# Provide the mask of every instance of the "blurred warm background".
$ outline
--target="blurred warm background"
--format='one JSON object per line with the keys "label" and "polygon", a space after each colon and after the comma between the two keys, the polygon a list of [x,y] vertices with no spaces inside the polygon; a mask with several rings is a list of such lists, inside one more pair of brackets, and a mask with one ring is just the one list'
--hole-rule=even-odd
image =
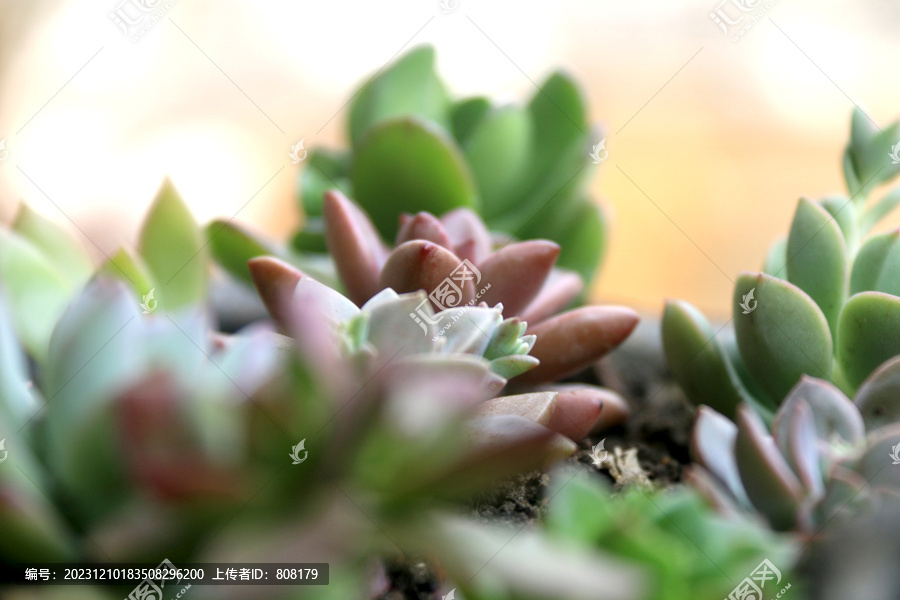
{"label": "blurred warm background", "polygon": [[[0,134],[10,154],[0,165],[0,221],[11,219],[21,198],[83,235],[96,256],[132,242],[141,217],[164,176],[170,176],[203,223],[215,216],[233,217],[283,237],[297,224],[290,147],[303,137],[307,147],[341,144],[344,132],[343,104],[362,78],[378,69],[404,47],[429,42],[437,47],[440,70],[456,93],[488,92],[500,101],[526,97],[553,68],[567,68],[585,84],[595,120],[607,126],[609,155],[594,184],[616,223],[611,248],[594,296],[658,311],[665,297],[681,297],[720,317],[730,312],[730,281],[740,269],[759,267],[770,240],[786,231],[797,197],[843,191],[839,160],[854,102],[881,124],[900,116],[899,39],[900,5],[886,0],[819,2],[792,0],[744,0],[744,4],[768,11],[735,43],[710,18],[720,0],[561,1],[552,3],[460,0],[455,10],[442,15],[438,1],[322,2],[287,0],[126,0],[171,6],[165,16],[137,42],[130,41],[110,18],[123,0],[0,0]],[[741,14],[729,0],[721,8],[733,18]]]}

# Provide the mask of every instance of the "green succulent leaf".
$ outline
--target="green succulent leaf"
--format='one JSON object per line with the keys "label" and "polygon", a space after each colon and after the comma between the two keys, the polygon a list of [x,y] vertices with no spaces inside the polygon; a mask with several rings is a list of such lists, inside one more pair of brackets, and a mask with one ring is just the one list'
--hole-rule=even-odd
{"label": "green succulent leaf", "polygon": [[852,249],[856,247],[856,241],[863,232],[859,231],[859,219],[858,210],[855,204],[848,198],[844,196],[829,196],[822,199],[819,203],[831,216],[840,229],[847,248]]}
{"label": "green succulent leaf", "polygon": [[263,238],[228,220],[215,220],[206,227],[205,234],[214,259],[225,269],[233,275],[247,283],[253,283],[247,262],[251,259],[260,256],[277,254],[276,250]]}
{"label": "green succulent leaf", "polygon": [[847,381],[855,389],[881,364],[900,353],[900,298],[880,292],[862,292],[851,297],[841,313],[838,330],[837,358],[841,365]]}
{"label": "green succulent leaf", "polygon": [[868,231],[884,218],[890,214],[900,203],[900,187],[893,189],[864,212],[862,224],[862,228],[864,232]]}
{"label": "green succulent leaf", "polygon": [[5,285],[5,292],[15,330],[24,347],[38,362],[43,362],[47,355],[47,349],[53,327],[62,313],[73,291],[71,282],[51,263],[49,258],[33,243],[14,232],[0,228],[0,279]]}
{"label": "green succulent leaf", "polygon": [[900,160],[895,165],[891,159],[895,145],[900,142],[900,123],[896,122],[882,130],[861,110],[857,108],[853,113],[851,124],[851,137],[844,156],[844,169],[849,191],[858,200],[863,202],[874,187],[891,179],[900,173]]}
{"label": "green succulent leaf", "polygon": [[[739,276],[734,293],[734,324],[737,343],[745,363],[752,376],[771,397],[780,402],[803,375],[807,374],[825,379],[829,377],[832,367],[832,338],[826,318],[812,299],[800,289],[790,283],[767,275],[744,272]],[[741,309],[742,303],[753,310]]]}
{"label": "green succulent leaf", "polygon": [[307,217],[304,221],[302,229],[292,238],[291,245],[294,249],[303,252],[308,252],[323,253],[327,252],[327,242],[325,237],[324,224],[324,219],[321,217]]}
{"label": "green succulent leaf", "polygon": [[897,296],[900,295],[900,228],[893,231],[871,237],[867,240],[858,253],[854,261],[850,279],[850,293],[855,294],[866,291],[876,291]]}
{"label": "green succulent leaf", "polygon": [[435,72],[435,53],[432,47],[424,46],[415,49],[367,81],[357,93],[350,107],[349,126],[350,138],[354,145],[358,144],[370,128],[382,121],[396,117],[413,115],[432,120],[446,127],[450,105],[450,101],[443,84]]}
{"label": "green succulent leaf", "polygon": [[357,201],[369,215],[379,231],[388,238],[393,239],[399,227],[399,217],[402,212],[412,213],[426,211],[439,216],[458,207],[478,208],[477,193],[468,167],[456,143],[441,130],[426,122],[414,119],[405,118],[385,122],[373,127],[359,144],[352,169],[352,179]]}
{"label": "green succulent leaf", "polygon": [[827,319],[833,336],[836,329],[837,320],[847,292],[847,274],[846,249],[841,230],[829,212],[822,207],[804,198],[798,204],[788,239],[787,252],[787,279],[809,295],[816,303]]}
{"label": "green succulent leaf", "polygon": [[607,242],[607,222],[603,209],[586,198],[575,204],[568,221],[559,229],[546,232],[548,238],[560,244],[561,251],[557,261],[557,265],[577,272],[586,283],[592,280],[605,253]]}
{"label": "green succulent leaf", "polygon": [[491,106],[490,101],[484,97],[473,97],[455,103],[451,110],[451,121],[453,136],[461,145],[465,145],[469,137],[490,110]]}
{"label": "green succulent leaf", "polygon": [[490,361],[491,366],[491,370],[506,379],[510,379],[523,373],[537,366],[540,362],[537,358],[527,355],[513,355],[497,358]]}
{"label": "green succulent leaf", "polygon": [[763,268],[763,272],[774,277],[784,277],[786,273],[787,257],[787,247],[788,241],[787,237],[778,238],[770,247]]}
{"label": "green succulent leaf", "polygon": [[679,384],[691,401],[697,405],[707,405],[733,419],[738,406],[750,399],[750,395],[743,386],[736,372],[716,338],[716,334],[703,315],[691,305],[682,301],[669,301],[666,306],[662,321],[663,346],[668,365]]}
{"label": "green succulent leaf", "polygon": [[129,285],[137,295],[142,297],[155,288],[156,284],[147,267],[142,260],[123,247],[98,269],[98,274],[118,279]]}
{"label": "green succulent leaf", "polygon": [[520,182],[528,166],[531,153],[532,122],[527,111],[521,107],[510,106],[496,110],[482,117],[463,147],[481,195],[483,215],[488,219],[513,209],[517,198],[511,192]]}
{"label": "green succulent leaf", "polygon": [[310,150],[304,163],[304,167],[298,176],[303,212],[306,217],[318,217],[322,215],[323,196],[326,191],[337,188],[349,197],[353,197],[353,191],[347,174],[349,158],[343,153],[321,149]]}
{"label": "green succulent leaf", "polygon": [[207,263],[202,235],[189,210],[171,183],[166,181],[159,192],[144,223],[139,240],[139,251],[158,285],[157,295],[160,308],[171,310],[200,302],[205,298],[207,279]]}
{"label": "green succulent leaf", "polygon": [[870,429],[883,427],[900,421],[900,357],[894,357],[880,366],[869,377],[862,385],[853,400]]}
{"label": "green succulent leaf", "polygon": [[23,204],[13,224],[13,230],[32,242],[36,247],[42,251],[62,276],[71,282],[73,286],[80,286],[89,278],[93,270],[93,266],[81,245],[65,230],[31,209],[27,204]]}

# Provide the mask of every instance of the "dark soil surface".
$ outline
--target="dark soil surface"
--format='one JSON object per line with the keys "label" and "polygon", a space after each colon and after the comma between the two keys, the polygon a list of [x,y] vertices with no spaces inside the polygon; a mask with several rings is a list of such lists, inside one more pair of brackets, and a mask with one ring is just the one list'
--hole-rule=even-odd
{"label": "dark soil surface", "polygon": [[[694,411],[667,371],[660,344],[658,323],[648,318],[639,326],[626,343],[594,366],[567,381],[601,385],[617,392],[629,402],[633,413],[626,424],[581,441],[577,453],[567,460],[581,468],[595,470],[613,480],[605,469],[598,469],[591,462],[591,448],[605,438],[606,451],[637,449],[640,465],[657,487],[666,488],[680,483],[684,466],[690,462],[688,446]],[[521,527],[540,519],[544,511],[549,475],[534,471],[504,483],[472,504],[472,514],[478,519]],[[396,562],[385,566],[382,580],[383,586],[375,595],[380,600],[440,600],[449,590],[441,588],[438,576],[431,567],[422,562]]]}

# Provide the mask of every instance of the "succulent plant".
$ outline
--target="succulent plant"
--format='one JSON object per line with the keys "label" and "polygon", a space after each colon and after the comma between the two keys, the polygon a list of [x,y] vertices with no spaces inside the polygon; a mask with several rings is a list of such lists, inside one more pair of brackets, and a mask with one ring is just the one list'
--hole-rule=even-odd
{"label": "succulent plant", "polygon": [[[0,436],[9,455],[0,464],[0,554],[8,562],[57,560],[175,562],[210,560],[331,562],[334,586],[290,592],[290,597],[366,597],[371,561],[404,553],[431,559],[472,599],[553,589],[544,598],[637,598],[637,574],[623,571],[600,553],[580,550],[533,532],[511,539],[506,531],[458,515],[456,504],[514,474],[545,467],[574,451],[575,445],[557,430],[578,438],[597,421],[603,391],[577,389],[495,398],[507,380],[538,362],[528,355],[535,339],[516,318],[503,319],[501,307],[472,306],[456,309],[443,332],[427,321],[424,332],[408,313],[421,304],[428,321],[437,320],[422,292],[404,295],[382,290],[361,308],[310,277],[295,281],[290,326],[294,341],[259,324],[229,336],[216,331],[207,306],[205,249],[200,231],[172,188],[166,185],[142,229],[139,258],[123,251],[94,271],[79,244],[25,208],[12,231],[2,232],[0,304]],[[254,276],[274,265],[281,274],[297,272],[271,256],[255,260]],[[307,452],[302,464],[292,465],[287,455],[302,445]],[[111,598],[106,591],[81,587],[84,598]],[[492,547],[505,550],[494,558],[476,558]],[[603,418],[621,419],[614,402]],[[182,271],[200,278],[179,286]],[[30,302],[36,324],[23,318]],[[284,279],[263,280],[284,286]]]}
{"label": "succulent plant", "polygon": [[790,537],[758,526],[754,519],[743,516],[730,518],[717,514],[695,490],[685,487],[663,491],[647,491],[632,486],[618,495],[612,495],[608,483],[593,474],[560,469],[551,479],[548,510],[543,525],[553,537],[576,542],[584,547],[598,549],[644,572],[646,590],[643,596],[644,600],[719,600],[727,598],[738,582],[752,573],[762,560],[767,559],[781,571],[782,585],[792,580],[791,571],[796,560],[796,546]]}
{"label": "succulent plant", "polygon": [[561,244],[560,265],[577,272],[590,283],[605,249],[606,227],[602,211],[590,199],[585,188],[593,165],[588,153],[595,140],[589,126],[585,101],[575,83],[566,74],[554,73],[543,84],[526,106],[493,107],[486,97],[452,100],[434,68],[434,50],[430,47],[419,47],[409,52],[361,86],[349,102],[348,135],[351,147],[338,151],[317,148],[309,151],[298,181],[305,222],[293,245],[302,251],[325,251],[322,194],[336,187],[355,199],[371,216],[379,235],[392,240],[398,233],[397,214],[425,212],[441,215],[464,206],[481,214],[491,228],[522,239],[545,238]]}
{"label": "succulent plant", "polygon": [[[344,351],[381,364],[410,356],[431,357],[465,355],[483,360],[492,373],[479,414],[526,416],[577,441],[593,430],[622,422],[627,414],[627,404],[613,392],[592,386],[571,385],[534,389],[534,383],[548,383],[557,374],[582,366],[586,349],[567,350],[566,344],[580,339],[565,328],[525,335],[527,324],[514,317],[503,319],[503,305],[458,306],[434,313],[428,298],[417,282],[407,286],[417,291],[401,294],[389,287],[372,296],[359,308],[343,295],[274,257],[261,257],[250,260],[250,269],[266,306],[284,331],[303,337],[297,330],[297,315],[308,302],[324,307],[320,311],[342,339]],[[615,345],[634,326],[634,319],[626,321],[624,312],[605,312],[601,310],[593,320],[603,327],[595,334],[602,337],[599,342],[591,341],[590,353]],[[445,263],[432,261],[409,266],[401,262],[394,272],[411,280],[428,281],[443,275]],[[539,367],[540,360],[531,354],[540,342],[541,334],[549,338],[556,354],[555,368],[536,378],[520,381]],[[517,386],[521,394],[493,398],[506,385],[509,378],[520,382]],[[424,254],[432,257],[442,250],[431,242],[409,242],[432,248]]]}
{"label": "succulent plant", "polygon": [[792,389],[776,413],[770,432],[755,411],[744,405],[738,406],[736,424],[709,407],[700,407],[692,437],[692,451],[697,464],[689,478],[718,506],[729,512],[747,510],[760,512],[774,528],[812,534],[837,516],[848,517],[864,506],[876,506],[886,497],[900,498],[900,472],[891,465],[900,464],[900,459],[894,457],[900,449],[900,358],[894,358],[878,369],[863,385],[853,402],[829,382],[806,376]]}
{"label": "succulent plant", "polygon": [[891,144],[900,139],[900,122],[880,132],[860,110],[853,113],[850,141],[844,155],[845,179],[851,196],[830,196],[818,202],[800,199],[788,236],[773,246],[762,273],[744,272],[739,275],[734,290],[733,334],[720,336],[700,313],[686,302],[668,302],[663,317],[663,343],[670,368],[689,398],[697,404],[706,404],[733,419],[740,403],[748,403],[767,420],[803,375],[829,380],[850,396],[878,366],[900,352],[900,288],[896,272],[900,261],[899,230],[867,237],[873,226],[900,204],[900,189],[895,189],[867,207],[867,200],[872,188],[893,178],[900,170],[891,153]]}
{"label": "succulent plant", "polygon": [[45,361],[51,332],[68,303],[95,272],[103,273],[125,281],[151,310],[173,311],[206,300],[208,260],[202,235],[186,206],[170,182],[166,181],[157,195],[140,231],[137,254],[123,247],[96,269],[81,244],[63,229],[23,203],[10,229],[0,227],[0,281],[4,282],[13,326],[29,354],[38,361]]}

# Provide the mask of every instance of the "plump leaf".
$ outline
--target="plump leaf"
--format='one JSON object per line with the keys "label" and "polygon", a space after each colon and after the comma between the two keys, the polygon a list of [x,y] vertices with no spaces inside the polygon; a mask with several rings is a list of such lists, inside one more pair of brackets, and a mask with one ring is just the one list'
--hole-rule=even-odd
{"label": "plump leaf", "polygon": [[858,408],[869,428],[881,427],[900,421],[900,357],[894,357],[877,368],[861,386],[853,401]]}
{"label": "plump leaf", "polygon": [[866,291],[876,291],[894,295],[900,295],[900,228],[893,231],[874,236],[868,239],[856,255],[853,266],[850,279],[850,293],[855,294]]}
{"label": "plump leaf", "polygon": [[213,256],[218,263],[231,274],[248,283],[253,282],[248,265],[249,259],[278,253],[263,237],[254,234],[245,228],[232,222],[224,220],[215,220],[206,227],[205,232]]}
{"label": "plump leaf", "polygon": [[352,181],[357,201],[369,215],[380,232],[389,239],[396,237],[400,213],[426,211],[438,216],[462,206],[478,207],[477,193],[468,167],[458,147],[444,132],[424,121],[405,118],[385,122],[373,127],[359,144],[352,169]]}
{"label": "plump leaf", "polygon": [[41,363],[46,358],[47,348],[52,330],[63,311],[73,290],[71,284],[39,249],[29,241],[13,232],[0,228],[0,281],[3,282],[11,316],[18,336],[29,353]]}
{"label": "plump leaf", "polygon": [[143,297],[157,286],[147,267],[142,260],[123,247],[118,250],[115,254],[98,269],[98,274],[118,279],[129,285],[137,295]]}
{"label": "plump leaf", "polygon": [[855,295],[847,302],[841,314],[838,330],[837,358],[842,366],[844,374],[849,384],[856,388],[881,364],[900,353],[900,298],[879,292],[864,292]]}
{"label": "plump leaf", "polygon": [[847,247],[851,248],[855,247],[855,242],[860,233],[858,225],[859,218],[856,206],[847,196],[833,195],[822,199],[819,203],[829,214],[840,229]]}
{"label": "plump leaf", "polygon": [[548,231],[546,237],[560,244],[561,251],[557,261],[558,266],[575,271],[587,282],[592,282],[605,253],[607,242],[607,222],[603,209],[587,199],[576,202],[568,220],[561,229]]}
{"label": "plump leaf", "polygon": [[885,128],[880,128],[858,107],[853,113],[851,124],[851,139],[845,151],[844,166],[849,192],[860,199],[864,199],[874,187],[893,178],[900,172],[900,162],[894,165],[891,158],[893,146],[900,141],[900,123],[896,122]]}
{"label": "plump leaf", "polygon": [[432,120],[443,126],[447,126],[450,101],[446,91],[434,68],[435,58],[434,48],[423,46],[403,55],[399,60],[374,76],[358,91],[350,107],[349,126],[350,138],[354,145],[358,144],[370,127],[390,118],[414,115]]}
{"label": "plump leaf", "polygon": [[519,183],[528,165],[531,152],[532,122],[529,115],[524,108],[511,106],[496,110],[483,117],[463,147],[481,196],[482,211],[487,219],[513,209],[517,198],[511,192]]}
{"label": "plump leaf", "polygon": [[662,321],[662,337],[664,350],[670,370],[690,400],[698,405],[707,405],[733,419],[737,408],[742,402],[747,402],[750,395],[743,386],[736,372],[716,338],[716,333],[702,314],[690,304],[682,301],[669,301],[666,305]]}
{"label": "plump leaf", "polygon": [[804,198],[798,203],[788,239],[787,254],[787,279],[809,295],[816,303],[827,319],[833,336],[836,329],[837,320],[846,295],[847,279],[846,249],[841,231],[834,219],[824,208]]}
{"label": "plump leaf", "polygon": [[864,212],[862,227],[864,232],[868,231],[895,209],[900,202],[900,187],[893,189]]}
{"label": "plump leaf", "polygon": [[742,506],[749,506],[749,501],[743,486],[735,457],[735,443],[738,431],[734,423],[709,407],[701,406],[698,411],[691,437],[691,449],[694,459],[718,479]]}
{"label": "plump leaf", "polygon": [[321,217],[323,197],[324,193],[331,189],[339,189],[346,195],[353,197],[352,188],[347,174],[348,170],[348,158],[344,153],[322,149],[310,150],[298,179],[304,217]]}
{"label": "plump leaf", "polygon": [[811,408],[814,419],[817,437],[824,442],[833,443],[836,437],[840,437],[848,444],[853,444],[862,439],[865,433],[863,423],[858,412],[847,397],[831,383],[804,375],[797,385],[793,388],[780,406],[773,425],[773,433],[779,447],[787,451],[791,434],[789,418],[795,404],[803,402]]}
{"label": "plump leaf", "polygon": [[[765,391],[778,401],[782,400],[804,373],[827,380],[832,370],[832,338],[826,319],[813,300],[797,287],[785,281],[767,275],[744,272],[739,276],[734,293],[734,324],[737,343],[748,370]],[[753,308],[747,315],[741,305]],[[749,295],[754,292],[755,304]]]}
{"label": "plump leaf", "polygon": [[71,282],[73,286],[81,286],[91,275],[93,268],[89,258],[80,244],[66,230],[32,210],[27,204],[23,204],[13,224],[13,229],[32,242],[37,248],[41,250],[61,275]]}
{"label": "plump leaf", "polygon": [[166,181],[155,199],[141,231],[139,241],[139,251],[158,285],[156,293],[160,307],[169,310],[201,302],[205,296],[207,280],[207,261],[202,235],[189,210],[170,181]]}
{"label": "plump leaf", "polygon": [[455,138],[461,145],[465,145],[468,138],[491,108],[490,101],[484,97],[473,97],[455,103],[451,110],[451,119],[452,131]]}
{"label": "plump leaf", "polygon": [[780,530],[791,529],[797,524],[797,513],[803,494],[803,490],[800,482],[778,450],[772,438],[768,435],[762,422],[747,406],[738,409],[738,432],[735,444],[735,451],[738,467],[747,495],[756,508],[766,515],[773,527]]}
{"label": "plump leaf", "polygon": [[763,267],[763,272],[774,277],[785,278],[787,271],[787,248],[788,240],[786,236],[778,239],[771,245]]}

